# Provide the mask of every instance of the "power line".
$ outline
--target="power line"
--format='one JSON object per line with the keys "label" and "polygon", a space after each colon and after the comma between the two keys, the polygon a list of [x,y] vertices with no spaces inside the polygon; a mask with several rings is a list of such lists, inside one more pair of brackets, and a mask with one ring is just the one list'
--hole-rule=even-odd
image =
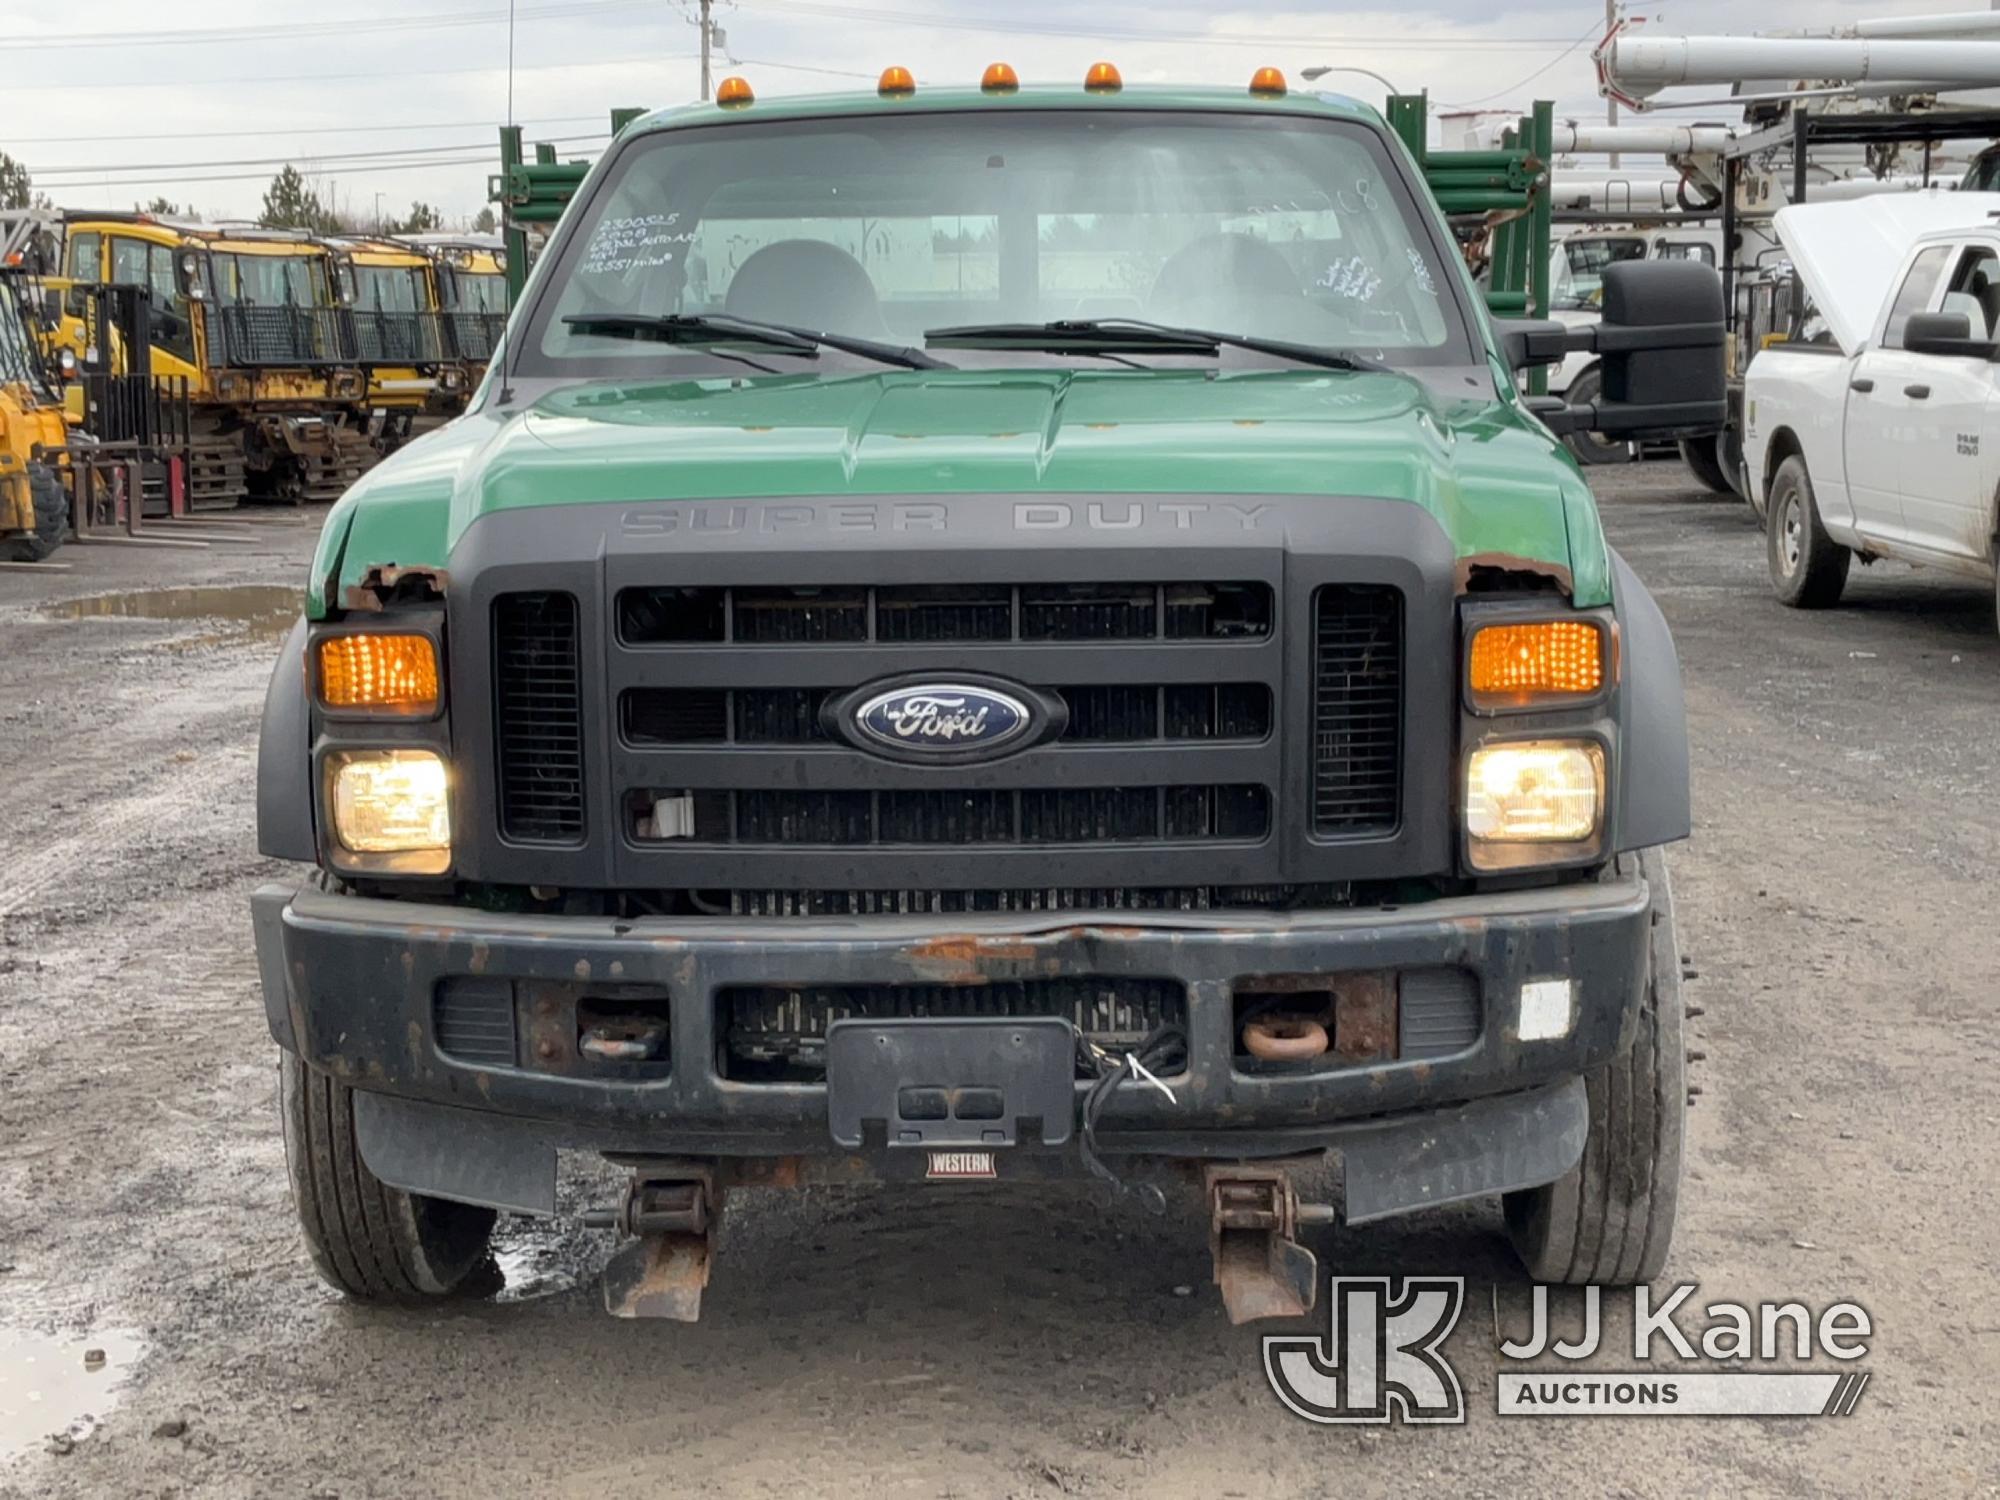
{"label": "power line", "polygon": [[[101,180],[85,177],[63,183],[48,185],[54,189],[71,193],[99,189],[163,186],[202,183],[265,181],[273,174],[266,171],[192,176],[161,174],[150,176]],[[370,165],[368,171],[374,173],[466,166],[495,167],[498,162],[497,151],[486,155]],[[315,171],[305,174],[311,176],[320,175]]]}
{"label": "power line", "polygon": [[866,72],[742,57],[730,54],[729,59],[733,64],[741,66],[760,67],[848,78],[875,80],[879,75],[875,72]]}
{"label": "power line", "polygon": [[[225,87],[235,90],[257,85],[453,76],[504,73],[504,67],[486,66],[442,69],[423,69],[393,72],[372,71],[345,73],[330,73],[197,79],[183,77],[81,84],[72,78],[56,82],[6,84],[6,92],[115,90],[164,89],[195,87]],[[585,61],[521,64],[518,71],[544,71],[625,67],[691,60],[692,54],[680,56],[600,59]]]}
{"label": "power line", "polygon": [[[442,29],[499,24],[509,19],[506,10],[390,16],[215,28],[75,33],[46,36],[14,36],[0,39],[0,51],[63,50],[136,46],[216,45],[223,44]],[[567,4],[549,4],[521,8],[520,19],[573,19],[580,15],[656,9],[653,0],[574,0]]]}
{"label": "power line", "polygon": [[[399,124],[329,126],[259,132],[260,136],[274,135],[280,138],[326,135],[375,134],[431,129],[471,129],[491,127],[491,119],[470,120],[414,122]],[[79,136],[7,137],[8,146],[127,142],[132,139],[132,132],[128,130],[114,134]],[[147,130],[148,141],[212,139],[239,139],[246,133],[241,127],[229,130],[186,132],[162,132]],[[570,117],[539,117],[519,122],[525,125],[541,126],[579,123],[601,119],[601,114]]]}
{"label": "power line", "polygon": [[1166,31],[1146,27],[1081,25],[1047,21],[953,18],[909,11],[850,5],[810,3],[806,0],[740,0],[746,7],[833,19],[871,21],[925,28],[1033,36],[1063,36],[1183,45],[1277,48],[1304,47],[1379,46],[1410,50],[1448,51],[1531,50],[1566,44],[1566,37],[1471,37],[1427,39],[1405,35],[1300,34]]}
{"label": "power line", "polygon": [[[224,167],[277,166],[302,162],[341,167],[364,164],[376,160],[396,160],[497,149],[497,143],[459,142],[450,145],[405,147],[379,151],[300,153],[257,158],[156,163],[116,163],[89,165],[71,165],[37,168],[34,175],[38,182],[50,176],[99,175],[109,172],[135,172]],[[607,139],[608,132],[552,137],[553,145]]]}
{"label": "power line", "polygon": [[1578,38],[1541,66],[1509,86],[1472,100],[1445,104],[1441,102],[1439,108],[1460,109],[1485,103],[1515,93],[1548,72],[1572,54],[1585,42],[1601,32],[1601,24],[1594,21]]}

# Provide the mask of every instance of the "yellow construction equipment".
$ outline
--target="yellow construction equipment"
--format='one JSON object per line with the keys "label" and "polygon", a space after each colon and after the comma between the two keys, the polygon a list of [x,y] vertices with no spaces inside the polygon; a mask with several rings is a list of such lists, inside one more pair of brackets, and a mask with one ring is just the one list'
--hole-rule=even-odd
{"label": "yellow construction equipment", "polygon": [[[206,225],[146,213],[67,212],[64,269],[74,283],[106,283],[147,288],[150,368],[155,379],[185,381],[193,428],[186,480],[189,501],[197,506],[229,503],[242,496],[285,501],[334,498],[381,456],[367,435],[367,374],[357,353],[355,324],[337,299],[331,250],[302,231],[232,224]],[[81,359],[93,337],[78,303],[58,335]]]}
{"label": "yellow construction equipment", "polygon": [[422,249],[432,263],[447,353],[460,372],[457,390],[441,390],[431,409],[451,417],[463,411],[481,380],[506,323],[508,308],[505,254],[496,236],[428,234],[399,237],[402,243]]}
{"label": "yellow construction equipment", "polygon": [[42,562],[60,546],[68,530],[68,501],[58,457],[68,441],[62,401],[44,363],[44,354],[35,337],[35,315],[26,278],[20,272],[0,272],[0,559]]}
{"label": "yellow construction equipment", "polygon": [[452,402],[451,414],[463,409],[464,371],[449,353],[440,308],[435,264],[423,248],[385,238],[337,237],[325,241],[335,260],[337,296],[351,315],[357,355],[367,374],[368,435],[386,452],[408,439],[419,416],[438,413]]}

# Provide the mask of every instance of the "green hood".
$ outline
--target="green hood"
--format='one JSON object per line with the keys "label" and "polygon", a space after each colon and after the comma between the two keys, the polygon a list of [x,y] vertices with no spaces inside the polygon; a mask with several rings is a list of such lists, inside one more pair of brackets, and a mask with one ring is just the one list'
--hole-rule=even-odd
{"label": "green hood", "polygon": [[443,567],[456,540],[477,517],[497,510],[563,504],[957,493],[1335,494],[1409,501],[1434,514],[1463,558],[1490,553],[1570,574],[1578,606],[1609,603],[1608,559],[1587,487],[1557,442],[1516,408],[1470,390],[1465,401],[1442,400],[1421,381],[1398,374],[1282,370],[1269,372],[986,370],[593,383],[560,388],[521,413],[486,407],[400,451],[359,482],[330,512],[311,583],[315,615],[375,565]]}

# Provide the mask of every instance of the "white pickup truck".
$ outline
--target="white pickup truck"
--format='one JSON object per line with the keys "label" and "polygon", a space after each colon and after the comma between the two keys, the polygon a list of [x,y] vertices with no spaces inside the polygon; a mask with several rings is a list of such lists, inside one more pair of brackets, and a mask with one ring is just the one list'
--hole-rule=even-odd
{"label": "white pickup truck", "polygon": [[1853,559],[1895,558],[1994,583],[2000,534],[2000,252],[2000,193],[1926,192],[1782,209],[1775,224],[1806,294],[1790,339],[1764,349],[1750,365],[1744,393],[1746,473],[1766,522],[1769,573],[1780,600],[1798,608],[1824,608],[1838,602]]}

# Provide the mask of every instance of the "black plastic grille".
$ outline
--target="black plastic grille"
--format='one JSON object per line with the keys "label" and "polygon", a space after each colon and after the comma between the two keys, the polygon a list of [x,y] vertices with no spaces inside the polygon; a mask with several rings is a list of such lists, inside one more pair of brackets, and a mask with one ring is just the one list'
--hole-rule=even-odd
{"label": "black plastic grille", "polygon": [[[1095,684],[1059,687],[1053,690],[1068,705],[1069,719],[1061,740],[1071,743],[1126,743],[1152,741],[1257,740],[1270,733],[1273,711],[1270,690],[1260,683],[1151,685]],[[626,741],[637,746],[736,743],[748,745],[821,743],[830,739],[819,718],[828,691],[808,688],[743,689],[639,688],[626,691],[621,700],[621,722]]]}
{"label": "black plastic grille", "polygon": [[494,603],[495,692],[500,823],[506,836],[524,841],[581,843],[585,825],[583,746],[577,603],[568,593],[534,592],[501,595]]}
{"label": "black plastic grille", "polygon": [[931,1017],[952,1019],[1058,1017],[1071,1021],[1086,1038],[1114,1051],[1136,1047],[1162,1025],[1186,1026],[1186,992],[1179,982],[1161,979],[1081,976],[1067,978],[993,982],[979,985],[868,985],[726,988],[717,995],[717,1017],[727,1075],[740,1078],[824,1076],[826,1032],[834,1021],[846,1019],[876,1020]]}
{"label": "black plastic grille", "polygon": [[439,1050],[460,1060],[494,1066],[513,1066],[517,1060],[516,1013],[513,985],[510,980],[474,977],[456,977],[440,982],[433,996],[433,1029]]}
{"label": "black plastic grille", "polygon": [[[1191,785],[1135,788],[962,789],[872,791],[706,790],[636,793],[628,802],[634,836],[643,842],[668,843],[681,839],[749,845],[789,844],[851,846],[904,844],[1008,846],[1118,842],[1255,840],[1269,832],[1269,793],[1257,785]],[[662,803],[674,811],[663,821],[657,808]],[[662,822],[679,831],[661,836]]]}
{"label": "black plastic grille", "polygon": [[1315,596],[1313,735],[1313,816],[1316,832],[1342,834],[1392,830],[1400,817],[1403,636],[1401,592],[1389,587],[1328,585]]}
{"label": "black plastic grille", "polygon": [[632,645],[732,642],[746,644],[891,644],[945,642],[1063,642],[1168,639],[1182,640],[1267,639],[1273,630],[1272,591],[1265,584],[1188,582],[1120,584],[960,584],[931,586],[791,588],[627,588],[618,597],[619,638]]}

